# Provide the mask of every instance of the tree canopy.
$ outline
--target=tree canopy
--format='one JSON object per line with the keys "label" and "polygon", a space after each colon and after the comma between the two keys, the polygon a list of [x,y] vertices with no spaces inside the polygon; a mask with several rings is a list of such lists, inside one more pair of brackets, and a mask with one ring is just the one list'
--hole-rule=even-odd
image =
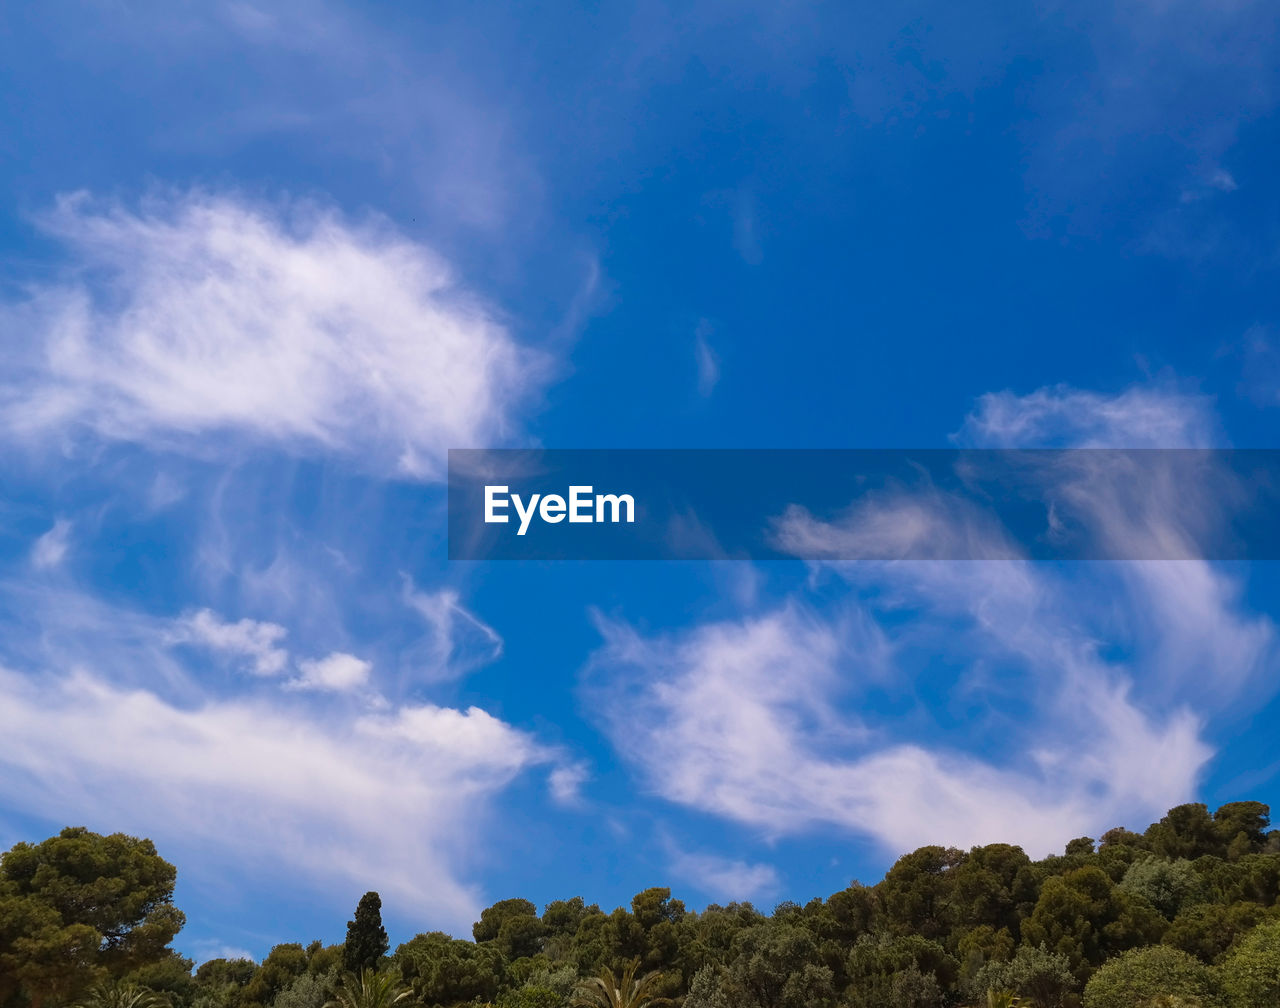
{"label": "tree canopy", "polygon": [[1141,833],[1121,828],[1065,842],[1062,853],[1035,860],[1016,846],[996,843],[964,850],[934,845],[902,855],[876,885],[853,884],[827,897],[779,904],[770,914],[742,902],[693,910],[663,885],[644,889],[625,906],[607,910],[576,895],[538,906],[525,898],[501,899],[480,912],[469,939],[425,931],[391,949],[377,892],[361,896],[342,944],[282,942],[260,962],[220,959],[194,965],[167,947],[184,919],[171,902],[176,871],[145,840],[72,828],[38,844],[18,844],[0,860],[0,1008],[383,1008],[567,1008],[579,1004],[698,1008],[970,1008],[999,1005],[1045,1008],[1248,1008],[1280,1004],[1280,832],[1269,829],[1269,808],[1257,802],[1233,802],[1212,812],[1199,803],[1179,806]]}

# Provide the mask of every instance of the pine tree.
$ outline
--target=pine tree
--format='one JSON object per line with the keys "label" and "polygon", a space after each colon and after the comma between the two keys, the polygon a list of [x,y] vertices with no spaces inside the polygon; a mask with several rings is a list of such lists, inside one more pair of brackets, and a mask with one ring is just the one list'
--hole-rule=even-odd
{"label": "pine tree", "polygon": [[343,969],[358,976],[366,969],[376,970],[382,957],[389,951],[389,940],[381,919],[381,900],[379,894],[371,891],[362,896],[355,911],[354,919],[348,922],[346,938],[343,953]]}

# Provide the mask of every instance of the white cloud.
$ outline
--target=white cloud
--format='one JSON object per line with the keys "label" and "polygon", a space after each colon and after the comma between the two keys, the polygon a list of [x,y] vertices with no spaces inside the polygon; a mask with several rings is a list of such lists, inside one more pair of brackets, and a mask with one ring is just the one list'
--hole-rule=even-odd
{"label": "white cloud", "polygon": [[[286,675],[255,679],[210,677],[186,647],[193,622],[249,662],[233,645],[275,645],[274,625],[191,615],[178,622],[115,606],[42,579],[0,580],[0,806],[12,814],[150,836],[191,886],[257,890],[271,897],[329,903],[336,893],[378,889],[397,918],[467,934],[484,900],[475,880],[502,811],[497,799],[518,777],[537,767],[553,773],[568,762],[561,751],[483,709],[363,695],[358,703],[289,688]],[[334,913],[350,911],[344,895]]]}
{"label": "white cloud", "polygon": [[712,854],[685,851],[668,841],[671,870],[676,877],[696,887],[720,901],[749,901],[767,897],[778,890],[780,882],[776,869],[770,865],[727,858]]}
{"label": "white cloud", "polygon": [[1210,172],[1207,180],[1207,184],[1216,189],[1223,192],[1231,192],[1237,189],[1238,185],[1233,176],[1227,171],[1221,168],[1217,168]]}
{"label": "white cloud", "polygon": [[344,652],[334,652],[324,658],[300,661],[298,665],[301,675],[287,683],[289,688],[330,692],[351,692],[367,685],[372,668],[369,662]]}
{"label": "white cloud", "polygon": [[[1204,559],[1199,543],[1227,524],[1233,503],[1248,492],[1213,454],[1145,453],[1133,457],[1081,452],[1053,470],[1044,489],[1046,496],[1092,531],[1104,555],[1137,558],[1114,568],[1132,596],[1131,620],[1145,630],[1151,672],[1199,706],[1219,707],[1235,700],[1246,687],[1255,685],[1276,640],[1271,621],[1242,612],[1242,585]],[[1019,397],[1009,392],[983,398],[960,432],[963,440],[1018,449],[1062,441],[1075,447],[1206,448],[1223,441],[1207,399],[1164,388],[1133,387],[1113,398],[1060,386]]]}
{"label": "white cloud", "polygon": [[718,357],[708,342],[710,327],[705,321],[700,322],[696,330],[694,351],[697,370],[697,383],[699,394],[704,397],[710,396],[718,383],[720,375],[720,365]]}
{"label": "white cloud", "polygon": [[[1135,480],[1119,460],[1094,455],[1061,469],[1044,489],[1115,550],[1121,542],[1139,555],[1186,558],[1062,568],[1031,563],[986,513],[934,489],[883,493],[830,523],[793,508],[777,525],[778,544],[821,570],[834,571],[881,609],[885,628],[846,602],[838,619],[794,603],[741,620],[703,624],[670,636],[643,637],[619,622],[600,622],[604,643],[588,668],[588,681],[613,743],[664,797],[782,836],[830,823],[872,837],[894,852],[934,842],[963,845],[1012,839],[1036,854],[1058,849],[1066,837],[1149,820],[1191,796],[1211,750],[1202,738],[1203,719],[1272,691],[1264,676],[1274,654],[1274,627],[1242,610],[1240,585],[1195,554],[1191,528],[1223,520],[1221,479],[1183,487],[1157,454],[1145,479]],[[1007,446],[1083,439],[1095,444],[1203,443],[1214,426],[1201,400],[1139,388],[1114,398],[1051,388],[1026,397],[986,397],[964,431]],[[888,720],[860,700],[872,685],[914,705]],[[928,669],[958,668],[917,687],[909,680],[911,654],[926,655]],[[941,730],[958,705],[973,711],[962,733]]]}
{"label": "white cloud", "polygon": [[548,790],[553,800],[563,806],[575,806],[582,803],[581,789],[590,777],[589,769],[585,763],[577,762],[556,767],[548,776]]}
{"label": "white cloud", "polygon": [[496,660],[502,655],[503,641],[497,632],[462,605],[458,591],[446,588],[430,592],[418,590],[406,577],[404,592],[405,603],[420,615],[428,626],[428,634],[404,654],[404,661],[411,666],[416,677],[432,681],[456,678],[480,666]]}
{"label": "white cloud", "polygon": [[471,777],[481,783],[493,775],[506,776],[533,762],[545,759],[549,752],[533,742],[532,738],[474,706],[463,711],[428,704],[403,707],[390,714],[367,715],[357,722],[358,730],[367,735],[411,744],[421,757],[450,772],[453,779],[464,792]]}
{"label": "white cloud", "polygon": [[862,654],[792,609],[737,623],[710,624],[673,639],[642,640],[625,627],[604,624],[605,646],[592,659],[610,738],[665,798],[779,835],[794,835],[828,823],[870,836],[897,852],[929,843],[975,844],[1000,841],[1020,843],[1030,851],[1045,854],[1082,829],[1105,829],[1133,813],[1157,815],[1187,797],[1208,751],[1197,738],[1197,722],[1183,713],[1160,725],[1136,712],[1120,690],[1083,698],[1089,703],[1050,739],[1028,730],[1026,740],[1041,747],[1037,757],[993,764],[959,751],[930,751],[919,744],[884,741],[885,725],[871,732],[840,703],[842,689],[856,688],[862,671]]}
{"label": "white cloud", "polygon": [[198,965],[214,959],[225,959],[230,961],[240,959],[253,961],[254,957],[249,950],[213,939],[196,941],[193,946]]}
{"label": "white cloud", "polygon": [[151,199],[137,211],[94,203],[83,194],[63,198],[44,223],[71,251],[70,270],[19,310],[36,349],[11,365],[1,400],[7,429],[28,436],[88,428],[102,437],[209,453],[231,435],[245,442],[267,442],[299,454],[336,454],[375,471],[438,480],[447,446],[486,444],[510,436],[512,410],[541,385],[544,361],[515,344],[493,313],[459,286],[438,256],[377,221],[353,223],[333,212],[302,204],[270,206],[231,196],[195,192]]}
{"label": "white cloud", "polygon": [[52,527],[38,538],[32,548],[30,556],[32,566],[38,570],[47,570],[60,566],[65,558],[70,545],[71,522],[64,519],[57,519]]}
{"label": "white cloud", "polygon": [[1135,386],[1115,396],[1058,385],[1020,396],[1010,391],[985,394],[953,439],[967,447],[1010,448],[1041,448],[1064,447],[1087,448],[1201,448],[1221,446],[1222,437],[1209,399],[1158,387]]}
{"label": "white cloud", "polygon": [[1196,202],[1216,192],[1227,193],[1233,192],[1238,188],[1238,184],[1232,175],[1224,169],[1217,167],[1201,174],[1194,184],[1184,188],[1180,195],[1180,202],[1184,204]]}
{"label": "white cloud", "polygon": [[7,741],[0,757],[0,796],[5,806],[65,821],[96,821],[153,837],[162,851],[190,874],[289,870],[328,887],[336,875],[413,906],[424,920],[461,930],[474,920],[480,903],[477,893],[461,878],[476,840],[475,826],[493,797],[524,769],[550,759],[531,737],[475,708],[406,707],[383,715],[328,718],[301,704],[274,708],[262,702],[207,698],[179,706],[148,689],[118,687],[91,670],[23,675],[0,669],[0,732]]}
{"label": "white cloud", "polygon": [[252,672],[261,676],[275,676],[284,672],[290,658],[287,650],[279,646],[287,634],[286,628],[277,624],[246,619],[230,623],[206,608],[186,616],[178,622],[172,637],[177,642],[195,643],[232,656],[247,659]]}

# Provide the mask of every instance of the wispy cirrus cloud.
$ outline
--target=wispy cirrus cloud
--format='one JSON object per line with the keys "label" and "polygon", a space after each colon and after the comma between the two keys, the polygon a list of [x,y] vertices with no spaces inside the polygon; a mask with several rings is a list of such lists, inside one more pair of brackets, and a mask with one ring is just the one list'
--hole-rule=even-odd
{"label": "wispy cirrus cloud", "polygon": [[215,443],[268,444],[298,455],[334,455],[374,473],[440,479],[447,446],[499,441],[514,434],[513,410],[541,388],[547,360],[516,343],[491,310],[458,284],[441,258],[376,219],[355,222],[315,205],[258,203],[233,194],[195,191],[154,196],[135,209],[78,195],[64,197],[41,223],[69,252],[63,279],[40,287],[26,303],[8,309],[34,337],[25,353],[15,354],[0,390],[0,408],[11,437],[84,434],[204,455],[221,451]]}
{"label": "wispy cirrus cloud", "polygon": [[[0,731],[7,740],[0,761],[0,802],[15,814],[62,822],[83,822],[151,836],[196,887],[237,879],[242,886],[287,869],[289,898],[332,899],[335,878],[354,887],[375,888],[420,919],[463,932],[484,902],[471,873],[479,846],[476,824],[495,814],[497,798],[522,775],[539,767],[552,774],[568,765],[566,754],[477,706],[461,708],[423,701],[388,700],[377,693],[378,668],[345,652],[297,662],[283,647],[284,627],[247,619],[231,621],[205,609],[172,621],[117,607],[67,588],[36,591],[0,581],[0,624],[5,642],[0,660]],[[209,651],[229,655],[254,675],[230,680],[210,675],[203,659]],[[352,690],[370,702],[350,703]]]}
{"label": "wispy cirrus cloud", "polygon": [[1059,385],[1020,395],[1009,390],[981,395],[975,408],[952,438],[961,446],[993,448],[1196,448],[1223,447],[1224,438],[1208,397],[1183,392],[1171,387],[1136,385],[1113,395]]}
{"label": "wispy cirrus cloud", "polygon": [[[178,706],[152,691],[118,687],[98,672],[42,670],[29,676],[3,668],[0,683],[5,697],[0,724],[6,739],[0,792],[7,807],[53,819],[100,822],[150,835],[172,856],[180,856],[192,874],[222,871],[242,857],[254,866],[302,871],[316,887],[332,885],[335,876],[391,894],[445,926],[462,929],[474,918],[481,904],[478,890],[464,880],[467,848],[476,842],[469,825],[516,775],[550,757],[530,736],[475,708],[461,711],[432,706],[406,706],[386,715],[350,717],[321,714],[304,705],[284,707],[255,700],[205,698],[195,706]],[[252,817],[235,813],[253,807]]]}
{"label": "wispy cirrus cloud", "polygon": [[699,322],[695,330],[694,352],[697,377],[697,387],[700,396],[706,398],[712,395],[720,379],[720,360],[709,341],[713,327],[704,319]]}
{"label": "wispy cirrus cloud", "polygon": [[419,675],[434,680],[457,678],[478,667],[496,660],[503,654],[503,640],[496,631],[464,606],[457,591],[448,587],[428,592],[417,588],[406,577],[403,602],[422,618],[427,628],[428,633],[406,652],[402,659]]}
{"label": "wispy cirrus cloud", "polygon": [[716,854],[684,850],[668,837],[665,844],[668,853],[670,869],[677,878],[718,900],[725,901],[751,901],[765,898],[777,892],[781,882],[778,872],[772,865],[725,857]]}
{"label": "wispy cirrus cloud", "polygon": [[[612,741],[664,798],[741,822],[772,836],[790,836],[829,824],[871,837],[895,852],[934,842],[967,845],[1004,840],[1043,854],[1059,845],[1066,829],[1106,828],[1132,814],[1158,813],[1185,798],[1210,750],[1198,739],[1198,721],[1184,713],[1161,723],[1134,710],[1119,684],[1097,694],[1072,694],[1071,702],[1085,702],[1061,738],[1052,743],[1029,726],[1022,739],[1039,750],[1007,762],[923,742],[893,742],[894,727],[849,703],[849,694],[858,692],[862,657],[856,649],[832,649],[833,641],[793,614],[778,612],[737,623],[710,624],[667,639],[639,639],[625,627],[604,626],[605,642],[592,664],[615,685],[601,687]],[[1086,758],[1066,759],[1082,750],[1076,729],[1101,717],[1107,728],[1089,730]]]}
{"label": "wispy cirrus cloud", "polygon": [[[845,582],[855,595],[840,602],[839,617],[796,594],[780,608],[662,635],[642,635],[618,621],[600,623],[604,640],[587,673],[613,743],[665,798],[783,836],[835,824],[899,851],[930,842],[972,844],[1009,838],[1040,854],[1055,848],[1064,836],[1142,820],[1189,798],[1212,750],[1205,738],[1206,720],[1229,706],[1256,702],[1276,636],[1269,620],[1246,612],[1240,584],[1200,558],[1068,567],[1037,564],[974,504],[929,489],[888,493],[831,522],[792,509],[777,526],[779,547]],[[1113,397],[1055,387],[1024,396],[985,397],[964,428],[966,440],[1007,446],[1074,443],[1140,445],[1202,443],[1215,428],[1202,399],[1140,388]],[[1194,544],[1186,523],[1222,521],[1231,495],[1210,497],[1166,479],[1135,483],[1114,456],[1092,454],[1042,488],[1101,538],[1148,536],[1154,556]],[[871,698],[878,686],[940,661],[958,670],[918,688],[902,682],[912,708],[889,719]],[[945,731],[957,705],[969,711],[962,733]]]}
{"label": "wispy cirrus cloud", "polygon": [[48,570],[61,565],[70,547],[72,524],[68,519],[58,518],[50,529],[39,537],[31,549],[30,558],[32,566],[38,570]]}

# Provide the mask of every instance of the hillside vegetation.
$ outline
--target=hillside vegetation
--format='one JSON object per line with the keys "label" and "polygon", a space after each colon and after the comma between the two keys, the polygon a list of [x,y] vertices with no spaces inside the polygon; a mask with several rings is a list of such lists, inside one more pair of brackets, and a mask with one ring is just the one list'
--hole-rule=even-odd
{"label": "hillside vegetation", "polygon": [[1066,843],[1064,853],[1034,861],[1017,846],[993,844],[965,851],[933,845],[905,854],[875,886],[857,884],[806,904],[782,903],[768,915],[746,902],[691,911],[665,887],[645,889],[627,907],[606,911],[575,896],[538,907],[523,898],[504,899],[483,911],[469,941],[430,931],[390,949],[376,892],[365,895],[350,922],[345,945],[278,944],[263,962],[214,960],[197,968],[168,948],[184,919],[171,902],[175,873],[148,841],[72,828],[40,844],[18,844],[0,860],[0,1008],[51,1008],[71,1004],[137,1008],[288,1008],[492,1005],[501,1008],[560,1008],[571,1005],[629,1008],[667,1004],[693,1008],[938,1008],[963,1005],[1056,1008],[1276,1008],[1280,1001],[1280,831],[1271,830],[1267,805],[1237,801],[1211,812],[1202,804],[1179,805],[1141,834],[1122,829]]}

